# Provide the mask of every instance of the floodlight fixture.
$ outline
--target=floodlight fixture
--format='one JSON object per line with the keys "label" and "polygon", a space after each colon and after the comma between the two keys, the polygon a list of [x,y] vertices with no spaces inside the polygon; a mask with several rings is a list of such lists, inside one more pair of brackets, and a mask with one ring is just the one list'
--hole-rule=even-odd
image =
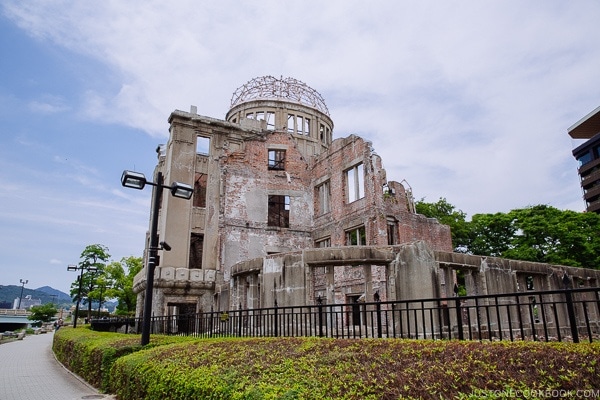
{"label": "floodlight fixture", "polygon": [[144,174],[132,171],[124,170],[121,179],[122,186],[126,187],[140,190],[144,188],[147,182],[146,178]]}
{"label": "floodlight fixture", "polygon": [[173,182],[171,186],[170,187],[171,194],[175,197],[182,198],[188,200],[192,197],[194,190],[192,186],[191,185],[179,182]]}

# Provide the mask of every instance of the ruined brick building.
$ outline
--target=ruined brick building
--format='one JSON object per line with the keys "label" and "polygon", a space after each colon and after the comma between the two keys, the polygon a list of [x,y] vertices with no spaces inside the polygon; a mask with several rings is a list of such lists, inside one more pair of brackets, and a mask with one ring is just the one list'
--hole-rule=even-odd
{"label": "ruined brick building", "polygon": [[[464,271],[466,288],[470,294],[507,293],[525,289],[527,280],[539,290],[558,287],[567,273],[590,286],[596,286],[600,277],[596,271],[463,255],[452,253],[450,227],[415,213],[411,188],[388,178],[381,159],[374,151],[372,143],[354,135],[334,138],[334,123],[320,94],[301,82],[290,78],[261,77],[252,80],[236,90],[224,120],[200,115],[192,105],[190,112],[175,111],[169,116],[170,134],[168,142],[159,148],[156,171],[161,171],[167,183],[175,181],[194,183],[194,194],[191,202],[170,196],[162,197],[158,227],[160,240],[170,243],[171,251],[160,250],[160,263],[154,272],[153,315],[175,315],[215,310],[313,304],[318,300],[341,304],[377,298],[388,300],[452,296],[457,270]],[[146,282],[144,270],[135,278],[134,289],[138,295],[138,317],[141,313]]]}

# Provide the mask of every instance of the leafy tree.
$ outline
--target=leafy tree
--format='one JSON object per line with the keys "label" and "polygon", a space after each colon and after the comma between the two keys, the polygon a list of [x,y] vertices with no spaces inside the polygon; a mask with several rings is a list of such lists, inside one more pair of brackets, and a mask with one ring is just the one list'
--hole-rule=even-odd
{"label": "leafy tree", "polygon": [[469,251],[475,254],[496,256],[514,259],[590,268],[600,268],[600,215],[593,213],[582,213],[569,210],[563,211],[547,205],[537,205],[521,209],[516,209],[507,213],[485,214],[474,215],[471,223],[472,239],[469,245]]}
{"label": "leafy tree", "polygon": [[516,232],[516,228],[513,224],[513,216],[502,213],[497,213],[493,214],[475,214],[472,218],[471,222],[469,226],[470,230],[470,239],[467,245],[469,253],[474,254],[501,257],[511,248],[511,242]]}
{"label": "leafy tree", "polygon": [[104,270],[105,277],[108,284],[108,288],[106,294],[109,298],[116,298],[118,302],[116,313],[122,315],[135,313],[137,297],[133,291],[133,280],[136,274],[141,270],[143,266],[141,257],[135,257],[131,256],[122,258],[120,262],[115,261],[106,266]]}
{"label": "leafy tree", "polygon": [[444,198],[440,198],[436,203],[427,203],[422,199],[416,202],[415,206],[416,212],[430,218],[435,218],[441,223],[450,226],[452,239],[453,248],[458,252],[466,252],[466,247],[469,242],[470,231],[468,222],[466,220],[466,214],[462,211],[457,209]]}
{"label": "leafy tree", "polygon": [[[78,300],[78,294],[80,285],[78,276],[76,281],[71,284],[70,294],[75,303],[79,300],[88,305],[88,311],[87,316],[89,320],[91,316],[92,301],[94,288],[97,288],[97,278],[102,275],[105,267],[105,263],[111,258],[107,247],[99,244],[93,244],[86,247],[83,251],[80,256],[79,268],[84,268],[82,276],[81,289],[81,296]],[[87,270],[91,267],[96,267],[96,272]]]}
{"label": "leafy tree", "polygon": [[49,322],[53,319],[57,312],[55,305],[51,303],[45,303],[47,304],[36,306],[32,306],[30,309],[31,313],[28,317],[29,320],[34,321],[39,325],[45,322]]}
{"label": "leafy tree", "polygon": [[466,221],[466,214],[447,202],[443,197],[435,203],[427,203],[422,200],[416,203],[416,212],[434,218],[451,227],[453,244],[455,251],[483,255],[588,268],[600,268],[600,214],[584,213],[567,210],[563,211],[547,205],[539,205],[513,210],[507,213],[475,214],[470,221]]}

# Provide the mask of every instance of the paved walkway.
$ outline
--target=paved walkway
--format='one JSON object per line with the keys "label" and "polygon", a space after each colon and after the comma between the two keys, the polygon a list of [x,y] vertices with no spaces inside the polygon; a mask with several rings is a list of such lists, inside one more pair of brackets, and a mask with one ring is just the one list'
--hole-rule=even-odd
{"label": "paved walkway", "polygon": [[52,400],[113,399],[114,397],[102,394],[62,366],[55,358],[51,349],[52,345],[53,333],[47,333],[36,335],[28,335],[22,340],[11,341],[0,345],[0,400]]}

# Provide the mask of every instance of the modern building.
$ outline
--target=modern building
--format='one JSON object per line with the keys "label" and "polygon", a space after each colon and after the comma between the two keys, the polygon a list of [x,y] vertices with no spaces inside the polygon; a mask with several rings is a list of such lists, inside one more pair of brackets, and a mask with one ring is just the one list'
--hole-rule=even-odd
{"label": "modern building", "polygon": [[25,297],[21,298],[18,297],[14,299],[12,309],[20,309],[25,310],[29,309],[33,306],[38,306],[42,304],[41,299],[33,299],[31,295],[26,295]]}
{"label": "modern building", "polygon": [[[296,79],[267,77],[253,79],[235,91],[224,120],[200,115],[193,105],[190,112],[175,111],[169,116],[170,134],[168,142],[158,148],[158,164],[154,173],[162,172],[165,183],[186,182],[195,186],[192,201],[165,195],[161,200],[158,228],[160,240],[169,243],[170,251],[160,249],[160,263],[155,271],[152,311],[154,315],[174,315],[204,311],[304,304],[321,295],[332,301],[343,303],[366,297],[372,299],[375,292],[384,300],[387,296],[388,282],[383,265],[361,265],[357,260],[331,271],[324,267],[302,269],[302,288],[293,288],[289,276],[274,277],[269,272],[280,269],[278,265],[252,267],[247,261],[279,256],[314,249],[348,249],[366,246],[392,246],[421,240],[434,250],[452,251],[450,229],[436,220],[416,214],[411,190],[400,182],[388,179],[380,157],[375,152],[372,143],[356,135],[334,138],[334,124],[324,100],[318,92]],[[134,289],[138,295],[138,316],[141,312],[147,276],[145,269],[135,278]]]}
{"label": "modern building", "polygon": [[589,139],[573,150],[573,156],[578,160],[579,164],[578,172],[580,177],[583,194],[583,198],[585,202],[587,212],[593,212],[600,213],[600,107],[598,107],[568,129],[569,135],[574,139]]}

